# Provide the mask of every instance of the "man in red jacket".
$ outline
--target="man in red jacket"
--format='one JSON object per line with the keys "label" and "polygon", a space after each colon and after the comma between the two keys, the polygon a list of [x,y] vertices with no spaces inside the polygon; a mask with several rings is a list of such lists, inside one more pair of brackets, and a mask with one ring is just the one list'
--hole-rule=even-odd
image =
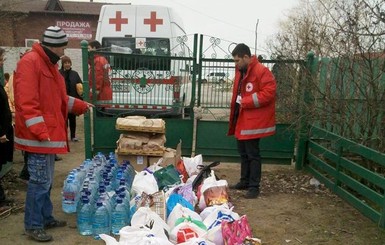
{"label": "man in red jacket", "polygon": [[83,101],[67,95],[64,79],[59,72],[57,63],[64,54],[64,50],[68,40],[67,36],[62,29],[56,26],[50,26],[45,31],[41,43],[35,43],[31,51],[25,54],[18,63],[15,73],[14,88],[15,112],[15,148],[28,152],[28,171],[30,175],[28,183],[25,205],[25,213],[24,224],[26,234],[33,239],[42,242],[52,240],[52,236],[46,233],[45,229],[65,226],[67,222],[57,220],[52,216],[53,207],[50,197],[50,193],[53,181],[54,172],[55,154],[63,154],[69,151],[68,137],[66,123],[68,113],[81,114],[85,113],[92,105]]}
{"label": "man in red jacket", "polygon": [[[109,71],[111,70],[110,65],[105,57],[98,54],[94,54],[93,63],[89,62],[90,67],[89,72],[89,85],[92,92],[94,85],[96,89],[97,100],[112,100],[112,92],[111,83],[109,77]],[[101,44],[96,40],[94,40],[88,43],[88,51],[95,51],[101,49]],[[90,94],[90,98],[92,98],[92,93]],[[94,72],[91,71],[93,67]],[[95,80],[95,85],[93,84]]]}
{"label": "man in red jacket", "polygon": [[275,134],[275,110],[276,82],[274,77],[270,70],[259,62],[255,56],[251,56],[250,48],[244,44],[238,44],[232,52],[232,55],[236,66],[236,70],[231,105],[228,135],[234,135],[237,140],[238,151],[241,159],[241,174],[240,181],[235,185],[229,188],[241,190],[249,190],[244,197],[249,199],[258,197],[260,189],[261,171],[261,159],[259,145],[260,138],[269,136]]}

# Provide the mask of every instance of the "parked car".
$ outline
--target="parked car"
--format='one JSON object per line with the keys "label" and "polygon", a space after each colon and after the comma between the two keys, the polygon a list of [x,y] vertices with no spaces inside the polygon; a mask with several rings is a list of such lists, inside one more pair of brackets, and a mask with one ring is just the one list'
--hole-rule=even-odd
{"label": "parked car", "polygon": [[202,83],[223,83],[232,81],[228,78],[228,75],[224,72],[210,72],[210,73],[206,75],[206,77],[202,79]]}

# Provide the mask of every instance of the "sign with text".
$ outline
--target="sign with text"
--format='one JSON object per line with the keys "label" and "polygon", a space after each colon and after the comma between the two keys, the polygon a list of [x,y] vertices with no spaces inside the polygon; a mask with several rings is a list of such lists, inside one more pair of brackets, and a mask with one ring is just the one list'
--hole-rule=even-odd
{"label": "sign with text", "polygon": [[63,29],[63,30],[67,35],[69,39],[88,40],[92,39],[92,35],[91,22],[89,21],[85,21],[65,20],[59,20],[55,22],[57,26]]}

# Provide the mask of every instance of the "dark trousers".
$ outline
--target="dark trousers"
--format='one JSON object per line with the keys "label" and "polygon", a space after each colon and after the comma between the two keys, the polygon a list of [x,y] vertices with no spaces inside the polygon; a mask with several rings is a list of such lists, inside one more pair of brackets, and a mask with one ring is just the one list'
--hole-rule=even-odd
{"label": "dark trousers", "polygon": [[4,201],[5,200],[6,200],[5,192],[3,188],[1,182],[0,184],[0,202]]}
{"label": "dark trousers", "polygon": [[261,177],[261,159],[259,145],[260,139],[253,139],[249,140],[237,140],[238,149],[241,159],[241,175],[240,182],[250,187],[259,189]]}
{"label": "dark trousers", "polygon": [[76,115],[71,113],[70,114],[69,112],[68,117],[70,132],[70,139],[72,139],[76,137],[75,133],[76,131]]}

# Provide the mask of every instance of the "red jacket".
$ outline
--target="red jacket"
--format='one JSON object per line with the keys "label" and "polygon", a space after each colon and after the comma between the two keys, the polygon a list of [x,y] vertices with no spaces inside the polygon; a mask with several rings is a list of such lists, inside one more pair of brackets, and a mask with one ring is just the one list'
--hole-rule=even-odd
{"label": "red jacket", "polygon": [[75,114],[81,114],[87,112],[87,104],[81,100],[67,96],[64,79],[58,69],[58,65],[51,62],[40,44],[34,44],[31,51],[24,55],[17,65],[14,82],[15,118],[15,147],[21,150],[36,153],[48,154],[67,153],[69,149],[66,124],[68,111]]}
{"label": "red jacket", "polygon": [[[95,87],[96,85],[97,100],[112,100],[112,92],[111,85],[109,77],[110,66],[106,58],[102,56],[98,55],[94,55],[94,66],[91,65],[89,71],[89,84],[90,90],[93,89],[93,79],[94,79],[93,75],[92,68],[94,69],[94,74],[96,82]],[[92,98],[92,93],[90,93],[90,98]]]}
{"label": "red jacket", "polygon": [[236,126],[234,123],[234,111],[237,95],[238,85],[240,81],[241,73],[236,66],[236,71],[232,97],[228,135],[234,135],[239,140],[243,140],[260,138],[272,135],[275,133],[275,108],[276,82],[274,77],[270,70],[258,61],[255,56],[251,56],[251,61],[247,68],[247,71],[243,78],[241,86],[241,94],[242,99]]}

